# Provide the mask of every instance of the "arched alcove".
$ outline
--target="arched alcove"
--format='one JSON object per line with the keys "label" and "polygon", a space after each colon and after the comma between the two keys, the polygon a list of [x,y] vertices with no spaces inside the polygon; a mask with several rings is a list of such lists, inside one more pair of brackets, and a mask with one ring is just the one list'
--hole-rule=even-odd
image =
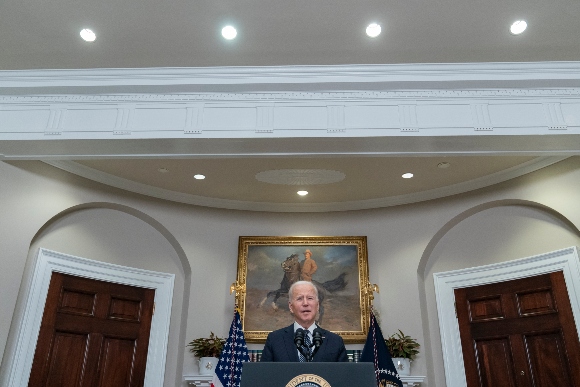
{"label": "arched alcove", "polygon": [[442,226],[429,242],[421,258],[417,271],[425,346],[430,386],[445,386],[445,381],[438,314],[434,288],[433,273],[462,269],[509,261],[540,254],[580,244],[580,229],[562,214],[547,206],[536,202],[520,200],[501,200],[484,203],[462,212]]}
{"label": "arched alcove", "polygon": [[46,249],[73,256],[85,258],[96,261],[144,270],[173,274],[175,278],[170,320],[170,327],[166,353],[165,386],[175,386],[181,379],[191,280],[191,269],[184,251],[175,238],[162,224],[147,214],[130,207],[112,203],[97,202],[73,206],[55,215],[40,228],[31,241],[22,283],[10,332],[9,345],[14,343],[14,332],[21,322],[25,300],[23,295],[31,279],[39,249]]}

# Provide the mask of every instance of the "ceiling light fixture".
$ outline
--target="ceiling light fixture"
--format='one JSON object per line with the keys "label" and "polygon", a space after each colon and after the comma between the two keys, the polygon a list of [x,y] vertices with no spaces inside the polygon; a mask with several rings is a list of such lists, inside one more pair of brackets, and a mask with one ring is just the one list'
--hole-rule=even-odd
{"label": "ceiling light fixture", "polygon": [[166,168],[164,168],[162,167],[157,170],[161,173],[167,173],[170,171]]}
{"label": "ceiling light fixture", "polygon": [[413,173],[404,173],[402,176],[403,178],[408,179],[413,177],[414,176]]}
{"label": "ceiling light fixture", "polygon": [[297,194],[301,196],[303,196],[308,195],[308,191],[302,190],[301,191],[297,191]]}
{"label": "ceiling light fixture", "polygon": [[234,39],[237,35],[237,30],[232,26],[224,26],[222,30],[222,35],[225,39],[230,40]]}
{"label": "ceiling light fixture", "polygon": [[96,39],[96,35],[92,30],[88,29],[83,29],[82,31],[81,29],[80,35],[82,39],[88,42],[94,42]]}
{"label": "ceiling light fixture", "polygon": [[373,23],[366,27],[366,33],[369,37],[374,38],[381,34],[381,27],[380,25],[376,23]]}
{"label": "ceiling light fixture", "polygon": [[527,25],[526,21],[522,20],[517,20],[519,21],[515,21],[510,27],[510,33],[514,35],[518,35],[522,33],[526,30],[527,26]]}
{"label": "ceiling light fixture", "polygon": [[205,175],[201,174],[196,174],[195,176],[194,174],[194,179],[198,180],[202,180],[205,179]]}

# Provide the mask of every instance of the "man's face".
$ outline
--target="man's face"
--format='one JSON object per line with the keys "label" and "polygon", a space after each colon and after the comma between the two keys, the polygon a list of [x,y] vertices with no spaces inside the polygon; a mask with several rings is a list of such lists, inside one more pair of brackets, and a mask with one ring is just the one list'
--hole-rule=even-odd
{"label": "man's face", "polygon": [[293,290],[293,294],[292,298],[289,302],[289,307],[296,320],[303,328],[307,328],[314,323],[319,307],[319,302],[312,284],[299,284]]}
{"label": "man's face", "polygon": [[309,252],[305,252],[304,255],[306,260],[311,258],[311,253]]}

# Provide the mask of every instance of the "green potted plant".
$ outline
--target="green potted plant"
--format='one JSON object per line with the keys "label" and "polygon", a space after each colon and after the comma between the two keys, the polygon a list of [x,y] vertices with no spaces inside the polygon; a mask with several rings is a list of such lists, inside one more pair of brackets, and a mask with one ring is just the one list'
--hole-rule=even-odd
{"label": "green potted plant", "polygon": [[400,375],[410,375],[410,364],[415,355],[419,353],[420,344],[414,339],[406,335],[399,329],[396,333],[385,339],[386,344],[394,363],[395,367]]}
{"label": "green potted plant", "polygon": [[190,351],[199,359],[199,370],[201,375],[206,375],[213,374],[214,371],[224,346],[226,339],[217,337],[212,331],[209,338],[198,338],[191,341],[186,347],[190,347]]}

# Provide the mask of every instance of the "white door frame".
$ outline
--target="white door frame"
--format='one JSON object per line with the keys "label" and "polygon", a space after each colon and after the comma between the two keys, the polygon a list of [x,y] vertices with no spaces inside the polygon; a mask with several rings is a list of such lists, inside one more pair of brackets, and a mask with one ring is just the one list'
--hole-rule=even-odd
{"label": "white door frame", "polygon": [[559,271],[563,272],[577,329],[579,328],[580,314],[580,263],[576,246],[564,249],[516,260],[477,267],[438,273],[434,273],[435,290],[441,337],[446,381],[447,387],[466,387],[466,381],[459,327],[455,312],[455,302],[454,289],[507,281]]}
{"label": "white door frame", "polygon": [[38,253],[31,280],[26,290],[25,303],[24,309],[16,340],[16,344],[10,354],[5,354],[5,359],[9,361],[0,379],[0,385],[8,387],[20,387],[28,385],[29,378],[51,277],[53,272],[57,272],[81,277],[133,286],[155,289],[155,311],[152,317],[144,386],[149,387],[163,386],[171,309],[174,280],[174,274],[156,272],[117,265],[73,256],[41,248]]}

